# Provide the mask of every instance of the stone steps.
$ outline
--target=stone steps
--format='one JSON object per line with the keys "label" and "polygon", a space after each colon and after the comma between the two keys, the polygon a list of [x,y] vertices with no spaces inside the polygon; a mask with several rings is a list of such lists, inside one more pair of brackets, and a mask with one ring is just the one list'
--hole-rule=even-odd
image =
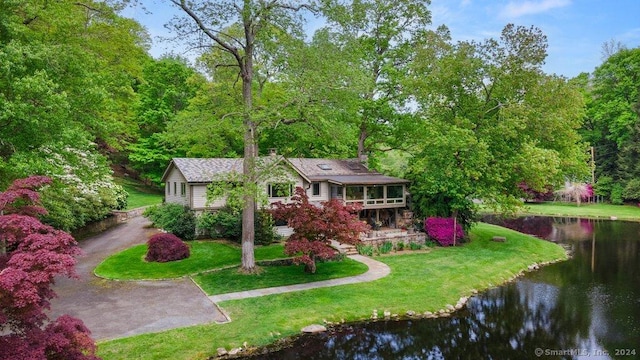
{"label": "stone steps", "polygon": [[331,241],[331,246],[339,252],[346,255],[357,255],[358,253],[356,246],[348,244],[343,244],[339,243],[336,241]]}

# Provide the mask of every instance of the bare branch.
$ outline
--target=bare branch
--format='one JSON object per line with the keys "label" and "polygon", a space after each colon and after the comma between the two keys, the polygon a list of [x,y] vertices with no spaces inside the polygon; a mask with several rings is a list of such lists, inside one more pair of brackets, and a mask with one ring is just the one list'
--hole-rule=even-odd
{"label": "bare branch", "polygon": [[98,13],[103,13],[103,11],[99,9],[93,7],[83,3],[77,2],[73,4],[79,6],[86,8],[88,10]]}
{"label": "bare branch", "polygon": [[244,114],[241,112],[230,112],[232,113],[228,113],[224,115],[220,118],[221,121],[230,116],[237,116],[235,115],[240,116]]}
{"label": "bare branch", "polygon": [[238,64],[242,71],[244,66],[239,52],[237,48],[231,45],[225,41],[215,34],[212,30],[208,28],[196,13],[186,4],[186,0],[170,0],[173,4],[179,7],[190,17],[195,21],[199,29],[200,29],[211,39],[218,44],[233,56],[235,57]]}
{"label": "bare branch", "polygon": [[213,68],[226,67],[238,67],[238,65],[236,64],[217,64],[213,66],[215,67]]}

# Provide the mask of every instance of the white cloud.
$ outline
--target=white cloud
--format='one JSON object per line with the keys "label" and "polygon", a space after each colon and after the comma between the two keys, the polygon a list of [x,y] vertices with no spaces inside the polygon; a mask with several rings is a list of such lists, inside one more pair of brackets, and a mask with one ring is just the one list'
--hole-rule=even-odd
{"label": "white cloud", "polygon": [[640,28],[632,28],[625,32],[620,35],[619,36],[619,40],[623,42],[627,47],[632,48],[636,46],[640,43]]}
{"label": "white cloud", "polygon": [[455,21],[455,17],[450,8],[442,5],[433,5],[428,9],[431,11],[432,21],[434,25],[438,25],[445,24],[449,25]]}
{"label": "white cloud", "polygon": [[517,18],[526,15],[542,13],[552,9],[567,6],[571,4],[571,0],[543,0],[539,1],[511,2],[502,10],[500,16],[508,18]]}

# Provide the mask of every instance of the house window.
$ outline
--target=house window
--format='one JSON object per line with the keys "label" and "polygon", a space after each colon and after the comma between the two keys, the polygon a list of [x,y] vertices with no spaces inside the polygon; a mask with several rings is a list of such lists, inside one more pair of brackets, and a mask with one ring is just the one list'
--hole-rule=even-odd
{"label": "house window", "polygon": [[277,197],[290,197],[293,191],[293,185],[289,183],[275,183],[273,184],[268,184],[268,196],[272,198]]}
{"label": "house window", "polygon": [[181,196],[184,197],[186,196],[186,183],[182,182],[181,183]]}
{"label": "house window", "polygon": [[171,193],[171,189],[170,182],[166,182],[166,189],[167,195],[170,195]]}
{"label": "house window", "polygon": [[331,195],[330,196],[331,199],[342,199],[343,197],[343,187],[341,186],[335,185],[331,185],[330,192]]}
{"label": "house window", "polygon": [[362,186],[347,186],[346,189],[346,199],[347,201],[352,200],[363,200],[364,198],[364,187]]}
{"label": "house window", "polygon": [[175,182],[173,182],[173,192],[175,196],[177,193],[177,183]]}
{"label": "house window", "polygon": [[367,198],[370,199],[383,199],[384,197],[384,187],[382,186],[368,186],[367,189]]}
{"label": "house window", "polygon": [[388,186],[387,187],[387,203],[403,203],[404,201],[403,186],[401,185],[390,185]]}
{"label": "house window", "polygon": [[384,187],[382,186],[367,186],[367,199],[366,203],[372,205],[380,204],[384,204]]}
{"label": "house window", "polygon": [[312,186],[312,196],[319,196],[321,195],[320,184],[319,182],[315,182],[311,184]]}

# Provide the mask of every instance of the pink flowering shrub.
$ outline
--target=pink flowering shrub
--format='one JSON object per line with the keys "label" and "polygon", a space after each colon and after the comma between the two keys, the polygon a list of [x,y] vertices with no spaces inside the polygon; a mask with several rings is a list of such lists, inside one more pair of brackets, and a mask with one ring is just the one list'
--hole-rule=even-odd
{"label": "pink flowering shrub", "polygon": [[585,186],[585,190],[583,194],[582,195],[582,200],[585,201],[594,196],[594,192],[593,185],[589,183],[588,182]]}
{"label": "pink flowering shrub", "polygon": [[[453,218],[430,217],[425,220],[425,230],[430,239],[437,241],[442,246],[451,246],[454,242],[454,234],[453,230],[454,222]],[[458,242],[465,236],[464,232],[459,222],[456,227],[456,238]]]}
{"label": "pink flowering shrub", "polygon": [[145,260],[151,262],[164,262],[175,261],[187,258],[190,256],[189,246],[176,236],[169,233],[154,234],[147,242],[148,250]]}

